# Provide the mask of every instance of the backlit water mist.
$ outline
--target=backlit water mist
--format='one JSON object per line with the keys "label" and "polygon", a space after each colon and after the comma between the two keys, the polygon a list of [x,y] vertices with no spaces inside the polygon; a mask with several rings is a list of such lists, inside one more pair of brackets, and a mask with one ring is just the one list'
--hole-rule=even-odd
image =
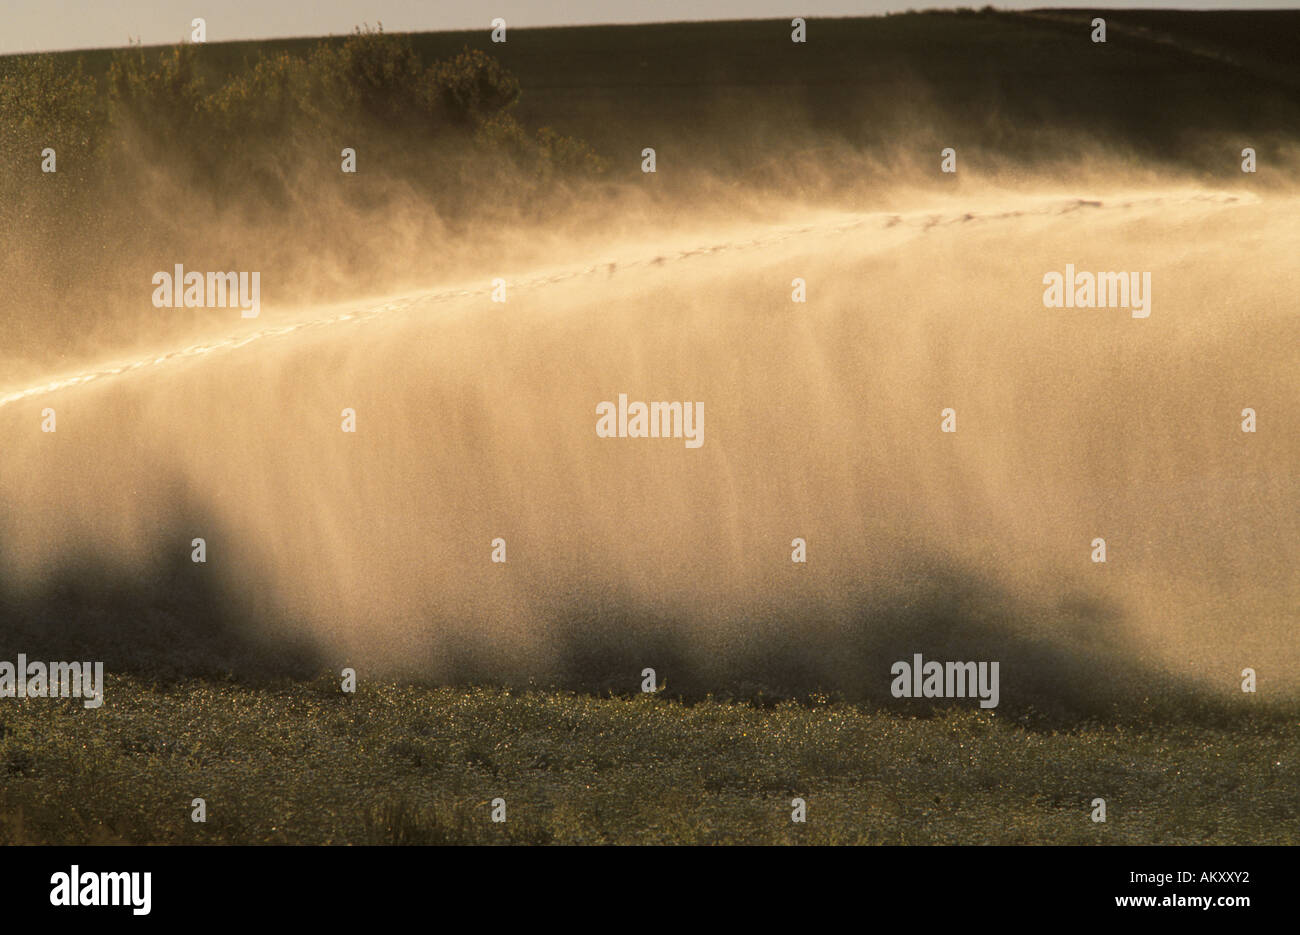
{"label": "backlit water mist", "polygon": [[[327,668],[443,679],[593,681],[634,691],[642,665],[709,691],[754,684],[881,694],[892,658],[1003,659],[1003,698],[1043,696],[1158,670],[1228,693],[1245,666],[1290,692],[1300,660],[1296,420],[1300,327],[1295,313],[1298,205],[1288,197],[1181,189],[1091,192],[1056,190],[929,198],[899,212],[794,217],[788,224],[707,228],[556,250],[535,268],[503,270],[507,302],[492,302],[490,277],[433,286],[424,293],[276,315],[243,324],[231,310],[231,337],[0,388],[0,579],[16,650],[41,654],[43,633],[99,647],[122,666],[153,632],[191,661],[237,637],[267,659],[290,641]],[[1150,318],[1115,308],[1044,308],[1044,273],[1078,270],[1151,272]],[[623,393],[631,400],[703,403],[703,440],[597,437],[597,405]],[[191,616],[221,615],[226,630],[190,627]],[[793,539],[807,540],[807,564],[791,562]],[[1107,563],[1091,562],[1093,539],[1106,539]],[[196,537],[207,542],[206,564],[189,561]],[[1244,408],[1257,412],[1258,431],[1241,432]],[[939,431],[946,408],[956,410],[956,433]],[[807,302],[791,302],[794,279],[806,281]],[[41,432],[44,409],[56,411],[57,431]],[[343,409],[355,410],[356,433],[342,432]],[[496,538],[505,539],[506,562],[490,561]]]}

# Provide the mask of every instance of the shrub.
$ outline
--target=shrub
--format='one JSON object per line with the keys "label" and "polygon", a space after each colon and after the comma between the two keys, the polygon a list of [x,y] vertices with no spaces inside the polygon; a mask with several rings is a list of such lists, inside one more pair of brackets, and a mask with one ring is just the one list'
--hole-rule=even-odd
{"label": "shrub", "polygon": [[425,108],[433,115],[442,117],[460,126],[476,126],[498,117],[514,105],[521,95],[518,80],[496,61],[481,51],[466,49],[452,59],[434,64],[427,70],[420,90]]}
{"label": "shrub", "polygon": [[[398,210],[431,230],[463,226],[462,221],[544,213],[547,192],[559,195],[561,178],[599,172],[604,164],[586,144],[551,131],[527,132],[511,113],[520,96],[519,80],[486,53],[467,49],[445,61],[424,63],[407,38],[364,26],[340,41],[321,41],[307,55],[268,55],[211,87],[205,81],[207,56],[219,54],[201,43],[146,50],[137,43],[113,53],[102,85],[63,55],[45,54],[0,59],[0,274],[11,284],[0,317],[15,357],[44,329],[52,346],[82,333],[90,344],[96,320],[109,318],[114,291],[137,281],[136,263],[154,264],[156,255],[208,250],[237,236],[263,250],[264,263],[287,279],[295,271],[327,269],[349,280],[360,271],[379,269],[375,254],[382,242],[366,233]],[[343,146],[357,147],[363,172],[339,186],[339,160]],[[58,173],[40,173],[40,152],[49,145],[57,151]],[[325,188],[336,217],[325,220],[317,193]],[[293,240],[276,232],[309,230],[322,236]],[[75,316],[58,312],[69,305],[80,309]]]}
{"label": "shrub", "polygon": [[162,51],[152,65],[139,43],[114,54],[107,74],[109,115],[116,129],[130,128],[143,131],[145,137],[164,147],[190,139],[193,132],[201,126],[206,110],[202,79],[196,75],[197,46],[182,43]]}
{"label": "shrub", "polygon": [[80,163],[99,146],[104,135],[106,117],[100,104],[94,79],[84,75],[82,60],[78,59],[70,69],[60,70],[51,55],[14,56],[5,61],[6,69],[0,76],[0,149],[8,169],[27,160],[29,166],[36,167],[40,149],[53,147],[69,169]]}
{"label": "shrub", "polygon": [[322,43],[312,52],[307,62],[311,92],[310,97],[312,110],[335,116],[342,114],[364,116],[381,123],[409,119],[418,106],[422,62],[404,37],[385,34],[380,27],[374,30],[360,27],[339,45]]}

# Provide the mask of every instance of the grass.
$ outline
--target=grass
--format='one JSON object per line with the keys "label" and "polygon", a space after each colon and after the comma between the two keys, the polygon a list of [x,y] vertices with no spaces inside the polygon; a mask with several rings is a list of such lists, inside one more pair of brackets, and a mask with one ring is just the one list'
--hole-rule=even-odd
{"label": "grass", "polygon": [[[660,696],[606,697],[549,691],[374,685],[344,695],[331,677],[256,687],[194,680],[167,684],[131,677],[109,678],[104,707],[90,712],[73,700],[9,702],[0,713],[0,843],[665,844],[1288,844],[1296,842],[1294,817],[1300,808],[1300,737],[1295,721],[1244,712],[1232,726],[1156,725],[1140,730],[1095,725],[1066,730],[1036,730],[998,714],[960,706],[925,717],[822,699],[771,706],[707,700],[692,704]],[[1107,801],[1108,821],[1092,822],[1090,801],[1099,795]],[[807,801],[807,824],[789,820],[794,796]],[[207,800],[207,823],[189,820],[194,797]],[[491,822],[491,801],[506,799],[507,821]]]}

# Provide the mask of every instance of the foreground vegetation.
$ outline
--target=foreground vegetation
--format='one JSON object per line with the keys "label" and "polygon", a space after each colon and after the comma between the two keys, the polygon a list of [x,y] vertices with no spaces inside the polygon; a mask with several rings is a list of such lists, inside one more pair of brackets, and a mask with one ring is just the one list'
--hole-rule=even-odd
{"label": "foreground vegetation", "polygon": [[[1243,714],[1231,727],[1166,724],[1140,729],[1094,726],[1056,732],[1029,728],[1001,715],[960,706],[927,718],[825,700],[767,706],[709,700],[691,704],[658,696],[598,697],[565,692],[373,686],[344,695],[333,678],[255,687],[196,680],[172,684],[110,677],[104,707],[88,712],[76,700],[7,702],[0,710],[0,841],[8,843],[521,843],[1192,844],[1295,843],[1300,797],[1300,733],[1295,720]],[[807,800],[808,823],[791,823],[791,799]],[[1106,798],[1107,823],[1090,820],[1092,798]],[[207,823],[189,820],[194,797],[207,800]],[[491,822],[491,801],[506,799],[506,822]]]}

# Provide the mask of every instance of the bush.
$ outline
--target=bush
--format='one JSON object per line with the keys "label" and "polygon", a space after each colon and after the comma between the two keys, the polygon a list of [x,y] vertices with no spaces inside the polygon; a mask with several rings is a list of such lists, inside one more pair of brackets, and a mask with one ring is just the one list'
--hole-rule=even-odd
{"label": "bush", "polygon": [[584,143],[545,130],[531,138],[510,113],[522,93],[517,78],[485,52],[467,49],[450,59],[425,65],[406,38],[363,26],[339,43],[322,42],[305,58],[284,53],[264,59],[209,92],[199,71],[205,47],[184,42],[152,55],[137,43],[112,55],[102,101],[94,80],[80,70],[60,70],[60,58],[50,54],[17,57],[0,80],[0,142],[8,164],[49,144],[87,156],[142,154],[146,160],[198,171],[190,181],[208,177],[218,184],[265,169],[267,160],[300,143],[325,143],[364,135],[370,150],[396,156],[432,139],[458,141],[462,149],[491,147],[523,165],[564,172],[600,172],[604,165]]}
{"label": "bush", "polygon": [[[99,319],[108,327],[114,289],[135,289],[140,264],[153,267],[165,258],[213,250],[236,235],[284,279],[322,269],[348,282],[377,269],[382,240],[366,234],[399,210],[410,223],[431,230],[462,229],[462,221],[544,212],[547,191],[561,195],[563,178],[602,172],[605,163],[584,143],[546,129],[531,134],[512,115],[521,90],[517,79],[488,54],[467,49],[445,61],[425,64],[408,39],[378,29],[361,28],[340,41],[321,41],[307,55],[269,55],[220,82],[205,81],[207,56],[221,54],[200,43],[145,50],[138,43],[114,53],[101,85],[64,55],[44,54],[0,59],[0,274],[10,285],[0,316],[15,357],[43,330],[50,346],[80,337],[88,343]],[[341,149],[357,148],[361,172],[340,184]],[[57,151],[58,172],[40,173],[40,153],[47,145]],[[327,192],[332,217],[323,208],[320,192]]]}
{"label": "bush", "polygon": [[109,113],[115,127],[137,129],[159,144],[168,145],[187,140],[206,115],[206,100],[201,79],[196,75],[197,47],[190,44],[179,44],[159,54],[155,64],[151,66],[142,47],[136,44],[114,54],[107,76]]}
{"label": "bush", "polygon": [[60,71],[52,55],[15,56],[5,61],[6,69],[0,76],[0,149],[7,171],[25,163],[34,170],[38,165],[40,150],[53,147],[66,168],[81,165],[102,141],[107,120],[98,97],[96,82],[84,74],[82,61],[78,59],[70,70]]}
{"label": "bush", "polygon": [[520,95],[518,80],[495,60],[480,51],[467,49],[450,60],[433,64],[428,70],[421,87],[421,95],[426,108],[432,115],[441,116],[455,124],[463,126],[477,126],[489,120],[496,119],[516,103]]}
{"label": "bush", "polygon": [[306,62],[311,86],[311,104],[313,110],[334,115],[350,114],[364,116],[381,123],[410,118],[418,108],[420,79],[423,69],[421,61],[404,37],[386,34],[380,29],[359,28],[340,45],[320,44]]}

